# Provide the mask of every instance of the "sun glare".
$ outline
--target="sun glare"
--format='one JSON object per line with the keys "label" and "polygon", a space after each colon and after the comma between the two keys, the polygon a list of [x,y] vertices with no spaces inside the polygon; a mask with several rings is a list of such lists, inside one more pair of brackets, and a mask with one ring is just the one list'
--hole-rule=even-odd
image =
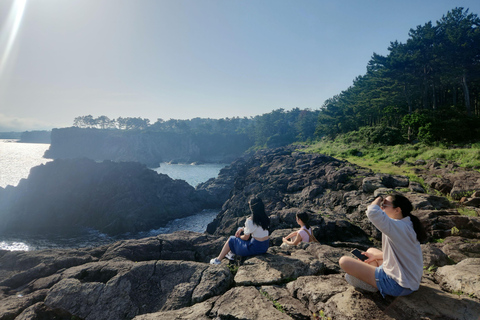
{"label": "sun glare", "polygon": [[14,0],[10,13],[3,26],[1,26],[0,33],[0,78],[1,78],[6,67],[15,42],[16,37],[18,33],[23,15],[25,10],[27,0]]}

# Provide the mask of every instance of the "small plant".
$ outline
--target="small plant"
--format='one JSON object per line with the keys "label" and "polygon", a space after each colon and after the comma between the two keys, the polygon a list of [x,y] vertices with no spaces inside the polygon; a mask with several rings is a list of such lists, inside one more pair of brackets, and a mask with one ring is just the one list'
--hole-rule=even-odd
{"label": "small plant", "polygon": [[451,230],[451,235],[453,236],[458,235],[460,234],[460,230],[456,227],[452,227]]}
{"label": "small plant", "polygon": [[424,266],[424,270],[425,270],[429,273],[435,273],[438,268],[437,266],[433,265],[432,265],[428,267]]}
{"label": "small plant", "polygon": [[432,242],[437,243],[442,243],[446,240],[442,238],[438,239],[433,239]]}
{"label": "small plant", "polygon": [[327,317],[324,312],[323,310],[320,310],[318,314],[314,313],[312,319],[315,320],[332,320],[332,318],[331,317]]}
{"label": "small plant", "polygon": [[232,274],[234,276],[235,276],[239,268],[239,266],[235,264],[228,264],[228,268]]}
{"label": "small plant", "polygon": [[276,309],[283,313],[285,313],[285,310],[284,310],[282,305],[277,301],[272,298],[266,291],[260,290],[260,291],[262,294],[263,295],[272,302]]}

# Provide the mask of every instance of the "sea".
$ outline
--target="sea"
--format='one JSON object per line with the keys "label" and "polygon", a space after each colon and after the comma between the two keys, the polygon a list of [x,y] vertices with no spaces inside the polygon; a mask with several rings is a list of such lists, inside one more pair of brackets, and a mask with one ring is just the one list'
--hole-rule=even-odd
{"label": "sea", "polygon": [[[7,250],[12,251],[21,250],[25,251],[60,248],[73,248],[92,247],[111,243],[119,240],[130,239],[135,239],[184,230],[199,232],[205,232],[207,225],[218,215],[218,210],[205,210],[185,218],[172,220],[165,227],[135,234],[128,234],[112,237],[94,230],[90,230],[85,235],[69,238],[46,236],[30,236],[4,237],[0,236],[0,250]],[[4,188],[9,185],[16,186],[22,179],[27,179],[31,168],[44,164],[53,160],[43,158],[43,154],[49,148],[50,144],[20,143],[16,140],[0,139],[0,187]],[[201,183],[218,176],[220,170],[229,164],[200,164],[196,165],[160,163],[159,167],[150,169],[160,173],[166,174],[173,179],[182,179],[194,187]]]}

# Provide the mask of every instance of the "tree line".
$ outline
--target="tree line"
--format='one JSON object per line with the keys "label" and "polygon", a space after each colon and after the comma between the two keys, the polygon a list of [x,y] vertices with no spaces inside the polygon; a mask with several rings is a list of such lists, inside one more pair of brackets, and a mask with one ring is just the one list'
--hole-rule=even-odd
{"label": "tree line", "polygon": [[443,140],[457,142],[463,140],[478,139],[480,124],[480,20],[476,14],[470,13],[462,8],[455,8],[442,17],[435,25],[430,22],[410,30],[409,37],[405,43],[391,42],[386,57],[374,53],[367,66],[367,71],[365,75],[357,77],[351,87],[325,102],[321,110],[317,126],[317,136],[335,136],[339,134],[358,130],[363,127],[376,127],[380,126],[398,129],[398,133],[408,141],[419,140],[430,142]]}
{"label": "tree line", "polygon": [[316,110],[294,108],[288,111],[284,109],[278,109],[271,112],[253,117],[237,117],[216,119],[206,118],[196,118],[185,120],[174,119],[164,120],[160,118],[152,125],[148,119],[134,118],[125,118],[111,119],[103,115],[95,118],[91,115],[75,117],[73,126],[81,128],[90,128],[131,131],[136,130],[146,132],[167,132],[180,134],[197,135],[203,134],[214,135],[243,135],[248,137],[256,147],[276,147],[289,144],[298,141],[310,141],[315,139],[315,133],[318,116],[320,111]]}
{"label": "tree line", "polygon": [[452,142],[469,142],[480,138],[480,18],[461,7],[450,11],[434,24],[430,22],[409,30],[409,37],[405,43],[392,41],[385,56],[374,53],[367,65],[367,73],[356,78],[352,86],[326,101],[319,110],[293,108],[289,111],[279,109],[254,117],[213,119],[197,118],[187,120],[159,119],[151,125],[149,119],[133,118],[120,118],[111,120],[104,115],[94,119],[91,115],[75,118],[74,126],[107,129],[160,131],[187,134],[215,134],[232,135],[239,134],[248,135],[256,147],[275,147],[298,141],[312,141],[325,137],[332,137],[354,131],[366,136],[368,141],[386,144],[395,144],[413,141],[433,142],[437,141]]}

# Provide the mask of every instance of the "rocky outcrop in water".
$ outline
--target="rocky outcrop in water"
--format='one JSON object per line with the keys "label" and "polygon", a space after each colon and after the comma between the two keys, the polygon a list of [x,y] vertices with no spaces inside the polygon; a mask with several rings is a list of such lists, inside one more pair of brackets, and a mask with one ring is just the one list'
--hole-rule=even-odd
{"label": "rocky outcrop in water", "polygon": [[185,181],[172,179],[166,175],[157,173],[138,163],[117,163],[109,161],[99,163],[86,159],[60,159],[32,168],[28,179],[24,179],[15,187],[0,188],[0,232],[28,234],[37,233],[45,233],[69,235],[73,233],[84,232],[86,227],[112,235],[150,230],[164,226],[169,220],[185,217],[207,208],[218,208],[222,203],[206,194],[197,191]]}
{"label": "rocky outcrop in water", "polygon": [[[218,217],[209,227],[210,234],[183,232],[137,240],[128,240],[97,248],[72,250],[52,250],[32,252],[0,252],[0,319],[134,319],[138,320],[163,319],[312,319],[314,314],[339,319],[476,319],[480,313],[479,287],[480,217],[462,214],[447,198],[426,193],[428,186],[414,184],[406,177],[374,174],[370,171],[330,157],[303,153],[292,147],[260,152],[252,157],[238,160],[224,171],[225,176],[233,177],[233,188]],[[431,241],[422,245],[425,269],[420,289],[409,296],[385,299],[378,293],[361,292],[348,285],[338,264],[339,258],[355,247],[362,249],[378,245],[379,232],[365,219],[365,209],[375,196],[395,189],[407,194],[416,207],[415,211],[427,228]],[[243,223],[248,213],[247,198],[253,194],[261,195],[272,221],[271,246],[266,254],[235,261],[229,265],[225,259],[220,266],[208,265],[209,259],[217,255],[228,235]],[[285,248],[281,247],[281,237],[295,229],[295,213],[302,211],[309,212],[316,237],[321,242]],[[216,189],[232,181],[223,179],[223,183],[210,182],[202,187],[214,194]]]}
{"label": "rocky outcrop in water", "polygon": [[151,167],[158,167],[159,163],[172,161],[189,163],[200,162],[229,163],[244,153],[254,143],[244,134],[229,135],[213,134],[193,134],[183,133],[129,130],[131,131],[107,129],[81,128],[73,127],[69,128],[53,129],[51,135],[51,147],[45,152],[45,157],[54,159],[63,158],[88,158],[96,160],[129,161],[139,162]]}

